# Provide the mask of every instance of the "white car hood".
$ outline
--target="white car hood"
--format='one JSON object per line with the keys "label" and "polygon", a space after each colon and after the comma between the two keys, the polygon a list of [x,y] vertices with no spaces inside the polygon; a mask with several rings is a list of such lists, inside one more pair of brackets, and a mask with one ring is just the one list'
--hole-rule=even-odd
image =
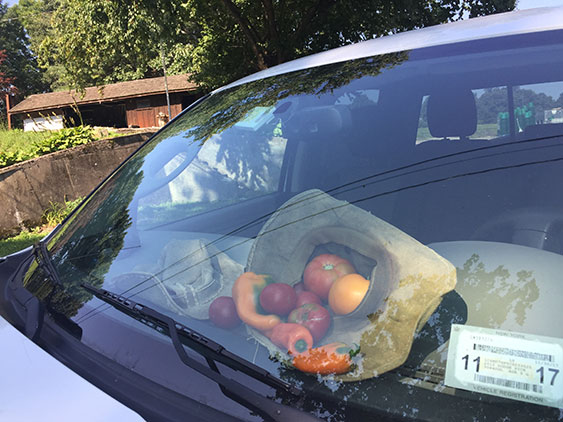
{"label": "white car hood", "polygon": [[62,364],[24,336],[0,316],[0,421],[55,421],[59,422],[70,421],[115,421],[126,422],[143,420],[139,415],[93,385]]}

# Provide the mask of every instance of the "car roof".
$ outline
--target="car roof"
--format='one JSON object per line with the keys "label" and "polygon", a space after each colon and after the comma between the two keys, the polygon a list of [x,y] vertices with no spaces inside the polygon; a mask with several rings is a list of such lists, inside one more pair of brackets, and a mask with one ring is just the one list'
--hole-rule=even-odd
{"label": "car roof", "polygon": [[216,90],[217,92],[253,81],[291,72],[324,65],[383,54],[481,39],[553,30],[563,28],[563,7],[546,7],[509,12],[453,22],[391,35],[373,39],[307,56],[269,68],[243,78]]}

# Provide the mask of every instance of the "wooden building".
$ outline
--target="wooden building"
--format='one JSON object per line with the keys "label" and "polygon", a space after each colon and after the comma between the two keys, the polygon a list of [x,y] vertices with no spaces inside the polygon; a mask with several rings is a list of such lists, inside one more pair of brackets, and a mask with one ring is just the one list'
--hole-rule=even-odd
{"label": "wooden building", "polygon": [[200,96],[194,83],[188,81],[188,74],[167,76],[168,89],[172,116],[168,116],[164,77],[151,78],[105,85],[101,87],[87,87],[83,95],[75,91],[56,92],[32,95],[8,109],[10,123],[16,119],[23,120],[24,130],[58,129],[67,126],[77,125],[81,122],[94,126],[133,127],[152,127],[161,126],[174,117]]}

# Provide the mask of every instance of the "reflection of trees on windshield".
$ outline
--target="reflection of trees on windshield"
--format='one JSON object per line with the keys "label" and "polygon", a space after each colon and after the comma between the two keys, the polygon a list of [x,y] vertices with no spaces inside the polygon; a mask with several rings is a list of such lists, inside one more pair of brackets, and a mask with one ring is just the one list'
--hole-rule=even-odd
{"label": "reflection of trees on windshield", "polygon": [[84,303],[92,298],[79,284],[85,281],[100,287],[104,276],[123,247],[125,235],[132,223],[128,208],[143,177],[143,173],[139,171],[143,161],[139,158],[122,169],[120,173],[107,182],[105,186],[89,201],[80,213],[75,214],[73,219],[57,233],[55,246],[50,252],[64,288],[56,285],[53,281],[34,275],[26,279],[26,287],[47,303],[52,310],[68,317],[74,316]]}
{"label": "reflection of trees on windshield", "polygon": [[193,137],[194,142],[204,143],[211,135],[219,134],[236,123],[244,119],[253,108],[274,106],[280,101],[288,97],[303,94],[319,96],[330,92],[365,76],[376,76],[386,69],[392,68],[408,59],[408,53],[403,52],[384,55],[376,58],[370,58],[351,61],[323,66],[277,76],[248,83],[212,96],[200,104],[191,112],[163,131],[161,136],[172,136],[186,130],[185,138]]}
{"label": "reflection of trees on windshield", "polygon": [[[175,215],[193,215],[189,210],[195,202],[204,210],[216,208],[210,204],[236,199],[246,199],[276,190],[278,185],[287,138],[284,125],[289,116],[298,111],[294,103],[308,102],[309,98],[294,98],[303,95],[319,97],[332,94],[335,90],[365,76],[374,76],[408,58],[408,53],[396,53],[373,59],[364,59],[304,70],[246,84],[211,96],[158,135],[152,143],[182,138],[186,143],[204,146],[183,173],[161,190],[159,199],[155,197],[143,199],[141,217],[145,222],[147,214],[153,215],[163,210],[170,210],[171,220],[176,220]],[[370,100],[358,94],[353,96],[353,104]],[[313,102],[320,104],[323,100],[314,97]]]}
{"label": "reflection of trees on windshield", "polygon": [[279,148],[283,154],[285,143],[282,138],[277,138],[272,136],[272,130],[270,133],[258,134],[243,134],[232,142],[220,142],[216,160],[218,162],[224,161],[227,172],[238,182],[239,186],[243,186],[253,191],[263,191],[274,190],[277,186],[271,184],[278,181],[283,155],[276,153]]}

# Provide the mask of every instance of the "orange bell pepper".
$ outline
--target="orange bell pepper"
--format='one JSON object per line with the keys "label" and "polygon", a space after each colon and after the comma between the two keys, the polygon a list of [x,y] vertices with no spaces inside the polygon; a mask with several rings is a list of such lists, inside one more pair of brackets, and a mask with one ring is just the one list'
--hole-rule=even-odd
{"label": "orange bell pepper", "polygon": [[232,295],[238,315],[243,322],[259,330],[264,331],[270,330],[280,323],[281,319],[275,315],[263,315],[258,312],[259,300],[260,293],[266,285],[274,282],[268,275],[258,275],[252,272],[246,272],[239,276],[235,282],[232,289]]}

